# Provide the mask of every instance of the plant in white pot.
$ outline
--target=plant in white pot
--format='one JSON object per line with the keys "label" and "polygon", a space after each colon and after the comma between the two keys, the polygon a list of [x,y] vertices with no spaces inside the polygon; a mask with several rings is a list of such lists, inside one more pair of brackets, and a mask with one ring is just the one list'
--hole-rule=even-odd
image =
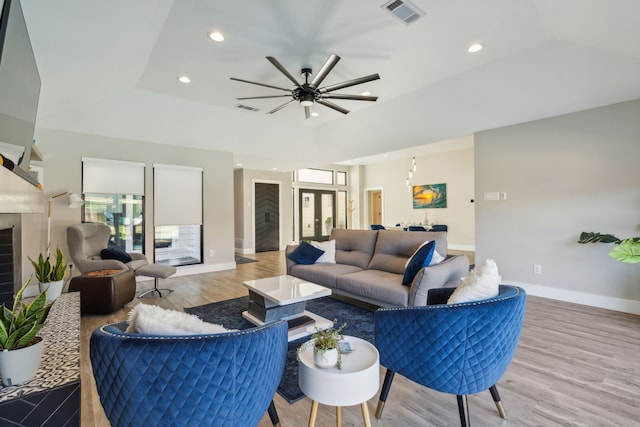
{"label": "plant in white pot", "polygon": [[43,349],[43,339],[37,335],[44,325],[52,305],[46,302],[47,298],[46,291],[41,293],[27,304],[22,301],[22,294],[29,284],[29,279],[14,297],[12,309],[8,309],[4,303],[0,308],[0,375],[5,386],[9,386],[21,384],[33,378],[39,368]]}
{"label": "plant in white pot", "polygon": [[55,254],[55,263],[51,265],[50,257],[44,258],[42,254],[39,255],[37,262],[30,258],[29,259],[33,266],[35,271],[36,279],[38,280],[40,292],[47,291],[48,298],[47,302],[55,301],[61,294],[64,284],[64,278],[67,266],[62,251],[57,247]]}
{"label": "plant in white pot", "polygon": [[311,340],[304,343],[298,348],[297,353],[298,359],[300,354],[313,345],[314,357],[314,362],[317,367],[322,368],[331,368],[337,366],[341,370],[341,353],[339,349],[339,343],[343,338],[342,331],[346,326],[346,322],[337,328],[330,327],[326,329],[321,329],[316,327],[316,331],[311,335]]}

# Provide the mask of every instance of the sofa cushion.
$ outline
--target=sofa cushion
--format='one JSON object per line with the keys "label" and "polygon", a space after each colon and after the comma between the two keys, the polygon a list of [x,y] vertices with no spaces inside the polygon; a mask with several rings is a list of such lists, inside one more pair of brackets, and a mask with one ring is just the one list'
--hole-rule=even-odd
{"label": "sofa cushion", "polygon": [[359,267],[362,269],[366,269],[371,259],[374,250],[377,237],[379,232],[370,230],[361,230],[341,229],[333,228],[329,239],[336,240],[336,264],[345,264]]}
{"label": "sofa cushion", "polygon": [[401,285],[402,275],[387,272],[373,269],[369,269],[359,272],[342,275],[337,278],[337,289],[355,296],[359,296],[366,300],[372,301],[376,301],[385,306],[408,306],[408,288]]}
{"label": "sofa cushion", "polygon": [[316,248],[321,250],[325,252],[315,261],[318,263],[336,263],[335,256],[336,247],[335,244],[335,240],[330,240],[322,242],[315,241],[311,241],[310,244]]}
{"label": "sofa cushion", "polygon": [[407,261],[402,282],[403,285],[411,285],[417,273],[421,268],[429,266],[431,262],[435,248],[435,241],[430,241],[422,244]]}
{"label": "sofa cushion", "polygon": [[426,241],[435,240],[432,238],[427,238],[426,234],[434,234],[415,232],[410,233],[402,231],[388,231],[379,233],[374,252],[370,262],[367,268],[374,269],[400,274],[404,273],[407,260],[411,257],[418,247]]}
{"label": "sofa cushion", "polygon": [[304,264],[306,265],[315,263],[321,256],[325,252],[321,250],[314,247],[308,243],[303,240],[298,247],[294,251],[287,256],[299,264]]}
{"label": "sofa cushion", "polygon": [[360,267],[343,264],[332,264],[324,263],[322,264],[316,264],[308,265],[296,264],[291,266],[288,272],[292,276],[328,287],[335,288],[337,283],[337,278],[342,275],[362,271]]}

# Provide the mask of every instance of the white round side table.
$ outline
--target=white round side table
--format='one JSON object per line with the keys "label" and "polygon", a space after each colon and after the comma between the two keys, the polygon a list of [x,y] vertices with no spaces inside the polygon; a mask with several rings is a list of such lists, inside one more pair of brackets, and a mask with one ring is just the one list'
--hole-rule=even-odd
{"label": "white round side table", "polygon": [[315,366],[312,346],[304,350],[299,356],[299,385],[304,394],[312,400],[312,405],[309,422],[309,427],[314,427],[319,402],[326,405],[336,406],[336,425],[341,426],[341,406],[361,405],[365,426],[370,427],[370,421],[368,407],[366,402],[377,393],[379,386],[379,357],[377,349],[370,343],[360,338],[349,336],[344,336],[344,340],[350,344],[352,352],[342,355],[342,369],[335,368],[323,369]]}

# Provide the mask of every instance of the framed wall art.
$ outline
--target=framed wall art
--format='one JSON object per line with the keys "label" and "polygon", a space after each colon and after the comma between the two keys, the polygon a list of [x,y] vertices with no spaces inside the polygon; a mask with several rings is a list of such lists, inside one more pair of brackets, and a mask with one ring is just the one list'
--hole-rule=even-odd
{"label": "framed wall art", "polygon": [[438,183],[440,184],[419,185],[413,186],[413,209],[438,208],[447,208],[447,200],[446,183]]}

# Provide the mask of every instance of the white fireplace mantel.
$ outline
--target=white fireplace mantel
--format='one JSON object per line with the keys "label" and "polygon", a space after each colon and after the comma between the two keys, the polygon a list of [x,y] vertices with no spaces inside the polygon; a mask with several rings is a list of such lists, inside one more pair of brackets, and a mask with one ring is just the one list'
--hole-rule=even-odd
{"label": "white fireplace mantel", "polygon": [[45,207],[45,201],[44,192],[30,183],[6,168],[0,165],[0,213],[44,213]]}

